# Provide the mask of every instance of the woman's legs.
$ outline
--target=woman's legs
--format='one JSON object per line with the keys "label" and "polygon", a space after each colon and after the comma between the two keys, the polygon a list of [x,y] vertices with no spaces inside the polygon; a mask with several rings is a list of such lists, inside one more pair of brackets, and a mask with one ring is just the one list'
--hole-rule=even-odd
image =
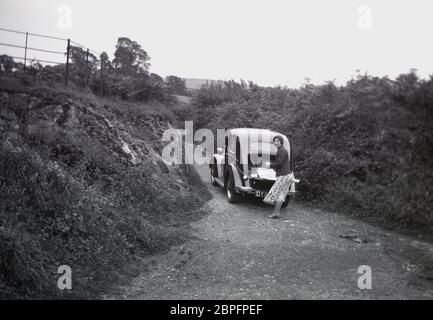
{"label": "woman's legs", "polygon": [[291,175],[284,176],[279,176],[267,195],[263,201],[267,203],[271,203],[275,206],[272,214],[267,216],[269,218],[280,218],[280,210],[282,206],[287,195],[287,193],[290,189],[290,185],[291,181],[290,179]]}
{"label": "woman's legs", "polygon": [[274,203],[274,210],[272,214],[267,217],[271,218],[275,218],[280,217],[280,210],[283,203],[283,201],[277,201],[275,202]]}

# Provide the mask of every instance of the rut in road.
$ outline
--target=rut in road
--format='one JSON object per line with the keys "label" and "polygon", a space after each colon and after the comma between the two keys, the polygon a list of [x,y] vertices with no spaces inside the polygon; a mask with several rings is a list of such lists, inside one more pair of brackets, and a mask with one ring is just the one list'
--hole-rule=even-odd
{"label": "rut in road", "polygon": [[[203,181],[208,184],[214,198],[205,205],[209,214],[199,221],[191,224],[191,239],[165,253],[149,257],[143,262],[142,273],[128,285],[120,288],[120,294],[106,298],[137,299],[433,299],[433,245],[423,241],[379,228],[341,214],[332,213],[291,202],[279,220],[266,219],[266,215],[272,211],[272,207],[264,204],[259,199],[249,198],[237,204],[228,204],[221,188],[210,186],[210,178],[207,166],[199,166],[197,169]],[[368,265],[372,271],[372,289],[358,289],[358,267]]]}

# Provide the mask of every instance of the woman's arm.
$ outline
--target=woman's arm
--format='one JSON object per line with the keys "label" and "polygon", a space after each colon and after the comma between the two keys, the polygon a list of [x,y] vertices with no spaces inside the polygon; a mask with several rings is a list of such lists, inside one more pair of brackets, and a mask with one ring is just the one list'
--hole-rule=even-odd
{"label": "woman's arm", "polygon": [[285,149],[281,148],[279,149],[278,150],[276,156],[276,160],[270,164],[270,168],[274,169],[278,169],[282,167],[284,163],[287,152]]}

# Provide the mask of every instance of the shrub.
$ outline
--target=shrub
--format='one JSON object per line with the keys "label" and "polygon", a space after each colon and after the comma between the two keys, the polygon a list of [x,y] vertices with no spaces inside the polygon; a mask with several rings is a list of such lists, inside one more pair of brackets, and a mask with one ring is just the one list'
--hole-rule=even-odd
{"label": "shrub", "polygon": [[321,86],[306,85],[298,89],[276,88],[264,88],[252,85],[247,87],[229,82],[219,82],[204,86],[197,92],[194,100],[195,112],[191,113],[198,127],[216,128],[248,127],[266,128],[282,132],[291,140],[294,153],[295,175],[300,179],[298,199],[318,202],[327,207],[362,216],[376,216],[400,226],[417,226],[418,230],[432,231],[433,217],[429,208],[432,202],[429,197],[433,183],[430,161],[433,155],[433,77],[427,80],[420,80],[413,70],[408,74],[402,74],[394,81],[385,77],[381,78],[364,75],[350,81],[345,86],[337,87],[331,81]]}

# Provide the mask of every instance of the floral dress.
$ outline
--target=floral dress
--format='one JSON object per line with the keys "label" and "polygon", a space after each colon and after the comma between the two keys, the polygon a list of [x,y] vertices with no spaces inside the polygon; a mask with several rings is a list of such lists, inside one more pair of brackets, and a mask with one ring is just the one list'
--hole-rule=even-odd
{"label": "floral dress", "polygon": [[291,184],[293,179],[294,179],[294,175],[295,174],[291,173],[290,174],[279,176],[277,177],[276,181],[273,185],[269,192],[263,200],[264,202],[272,204],[277,201],[284,201],[287,195],[290,191]]}

